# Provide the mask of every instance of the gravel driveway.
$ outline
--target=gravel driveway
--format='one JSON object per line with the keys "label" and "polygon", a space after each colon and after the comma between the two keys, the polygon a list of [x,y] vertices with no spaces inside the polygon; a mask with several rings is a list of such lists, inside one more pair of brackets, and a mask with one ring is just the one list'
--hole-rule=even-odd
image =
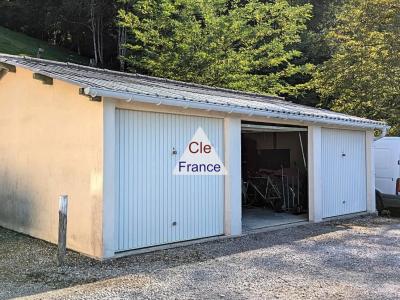
{"label": "gravel driveway", "polygon": [[68,253],[66,267],[56,268],[54,262],[56,248],[52,245],[0,228],[0,299],[29,295],[33,299],[111,298],[170,299],[206,298],[211,299],[269,299],[273,298],[292,299],[350,299],[391,299],[400,298],[400,220],[376,217],[364,217],[355,219],[319,224],[309,224],[297,227],[249,235],[243,237],[212,242],[123,258],[100,263],[72,252]]}

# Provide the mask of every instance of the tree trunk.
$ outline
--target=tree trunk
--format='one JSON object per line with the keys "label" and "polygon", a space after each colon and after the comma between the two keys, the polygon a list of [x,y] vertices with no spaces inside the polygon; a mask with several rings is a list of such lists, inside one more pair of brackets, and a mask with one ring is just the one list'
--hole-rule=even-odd
{"label": "tree trunk", "polygon": [[125,63],[124,59],[126,54],[126,49],[125,45],[127,40],[127,31],[125,27],[119,27],[118,30],[118,58],[120,62],[120,69],[121,71],[125,71]]}
{"label": "tree trunk", "polygon": [[96,31],[97,31],[96,27],[95,12],[95,5],[94,0],[91,0],[90,9],[90,29],[92,33],[93,50],[94,56],[94,64],[96,67],[98,63],[98,59],[97,40],[97,36]]}
{"label": "tree trunk", "polygon": [[97,20],[97,42],[98,56],[100,64],[103,65],[104,63],[103,48],[104,50],[103,39],[103,33],[102,35],[103,29],[103,24],[102,17],[98,17]]}

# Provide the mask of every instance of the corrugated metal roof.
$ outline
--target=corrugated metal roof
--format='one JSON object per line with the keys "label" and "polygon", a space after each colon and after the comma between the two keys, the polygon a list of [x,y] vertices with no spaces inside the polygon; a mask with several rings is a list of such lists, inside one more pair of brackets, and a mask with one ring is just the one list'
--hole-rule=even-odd
{"label": "corrugated metal roof", "polygon": [[225,110],[233,109],[246,110],[251,114],[252,110],[262,116],[264,111],[266,116],[273,114],[275,116],[293,120],[314,122],[372,128],[382,128],[387,127],[385,123],[347,115],[339,113],[292,103],[280,97],[256,94],[177,81],[135,74],[125,73],[79,65],[32,58],[0,54],[0,62],[22,67],[47,76],[74,84],[85,89],[88,94],[95,93],[100,96],[112,95],[116,98],[135,100],[138,95],[162,99],[164,104],[168,105],[170,101],[177,100],[188,108],[193,104],[202,104],[212,110],[221,110],[222,106]]}

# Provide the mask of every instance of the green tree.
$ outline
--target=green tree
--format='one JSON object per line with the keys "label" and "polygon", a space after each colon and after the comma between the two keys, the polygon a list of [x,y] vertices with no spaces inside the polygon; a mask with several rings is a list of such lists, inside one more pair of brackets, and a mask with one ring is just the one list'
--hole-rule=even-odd
{"label": "green tree", "polygon": [[314,83],[324,102],[323,104],[329,106],[334,110],[353,114],[364,117],[380,120],[386,120],[392,127],[390,134],[400,135],[400,4],[398,0],[347,0],[336,14],[336,21],[326,34],[333,56],[321,66],[315,76]]}
{"label": "green tree", "polygon": [[[307,30],[301,34],[301,42],[296,47],[304,54],[294,62],[298,64],[310,63],[317,66],[331,58],[331,51],[327,43],[325,36],[326,31],[335,21],[335,15],[334,13],[344,0],[290,0],[289,2],[293,5],[299,5],[310,4],[313,6],[312,13],[312,18],[307,23]],[[287,97],[287,99],[297,103],[313,106],[317,106],[321,101],[320,97],[315,89],[309,88],[299,95],[291,96]],[[312,78],[312,74],[299,74],[293,78],[295,83],[304,82],[309,82]]]}
{"label": "green tree", "polygon": [[302,55],[294,46],[300,41],[300,35],[306,28],[306,22],[311,18],[311,5],[290,6],[286,0],[267,1],[250,0],[246,1],[230,0],[201,1],[185,0],[124,0],[128,8],[120,11],[120,24],[128,29],[128,36],[126,60],[131,71],[175,79],[249,91],[274,94],[293,95],[305,88],[305,84],[291,84],[289,79],[297,74],[310,72],[313,67],[309,64],[295,64],[293,61]]}

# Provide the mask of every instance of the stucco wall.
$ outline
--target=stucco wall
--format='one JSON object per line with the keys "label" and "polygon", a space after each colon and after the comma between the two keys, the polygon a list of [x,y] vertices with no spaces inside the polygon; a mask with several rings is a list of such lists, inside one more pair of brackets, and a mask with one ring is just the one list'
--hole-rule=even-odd
{"label": "stucco wall", "polygon": [[16,73],[9,73],[0,80],[0,225],[36,237],[52,242],[57,242],[58,214],[58,196],[65,193],[69,195],[67,247],[95,257],[102,257],[102,218],[103,142],[103,103],[89,101],[87,97],[78,95],[78,87],[56,80],[53,85],[44,85],[41,81],[33,79],[32,72],[18,67]]}

